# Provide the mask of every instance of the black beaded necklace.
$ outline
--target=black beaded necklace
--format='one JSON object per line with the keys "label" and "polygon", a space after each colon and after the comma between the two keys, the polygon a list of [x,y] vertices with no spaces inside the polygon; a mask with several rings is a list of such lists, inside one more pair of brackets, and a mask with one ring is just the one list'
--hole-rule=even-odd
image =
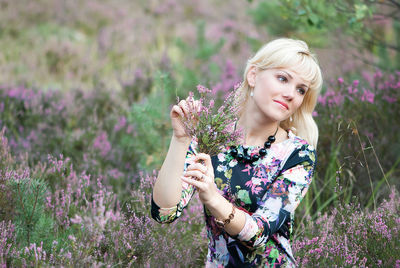
{"label": "black beaded necklace", "polygon": [[[258,154],[251,156],[247,153],[248,149],[249,148],[243,148],[243,154],[239,153],[236,147],[234,146],[231,147],[229,152],[231,156],[235,158],[238,162],[248,163],[251,164],[256,161],[260,159],[262,157],[266,155],[267,151],[275,141],[276,139],[275,137],[279,127],[279,125],[276,130],[274,135],[269,136],[267,141],[264,143],[264,147],[259,150]],[[235,123],[235,127],[236,129],[236,125]]]}

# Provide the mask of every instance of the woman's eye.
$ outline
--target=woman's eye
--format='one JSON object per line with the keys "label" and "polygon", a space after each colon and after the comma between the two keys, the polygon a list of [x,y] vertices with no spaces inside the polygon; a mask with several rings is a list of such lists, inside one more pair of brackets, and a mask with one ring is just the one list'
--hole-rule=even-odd
{"label": "woman's eye", "polygon": [[284,76],[279,75],[278,77],[278,81],[279,80],[283,82],[287,82],[287,78]]}
{"label": "woman's eye", "polygon": [[306,90],[302,88],[298,88],[299,91],[301,95],[304,95],[306,92]]}

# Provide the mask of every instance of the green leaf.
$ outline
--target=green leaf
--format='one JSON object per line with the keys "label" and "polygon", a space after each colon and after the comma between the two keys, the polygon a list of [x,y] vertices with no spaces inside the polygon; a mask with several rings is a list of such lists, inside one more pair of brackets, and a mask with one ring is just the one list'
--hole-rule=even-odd
{"label": "green leaf", "polygon": [[364,4],[355,4],[355,16],[356,20],[360,20],[364,19],[364,18],[366,15],[368,11],[368,7]]}
{"label": "green leaf", "polygon": [[311,13],[309,16],[309,23],[312,25],[318,25],[320,20],[318,16],[319,15],[314,14],[316,13]]}

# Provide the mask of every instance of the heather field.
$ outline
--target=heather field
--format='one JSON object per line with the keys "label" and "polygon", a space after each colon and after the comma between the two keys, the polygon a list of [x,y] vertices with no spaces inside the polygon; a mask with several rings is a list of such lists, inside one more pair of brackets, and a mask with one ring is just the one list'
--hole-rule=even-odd
{"label": "heather field", "polygon": [[150,203],[152,187],[167,150],[172,131],[168,114],[177,97],[184,98],[200,84],[210,88],[217,104],[241,79],[246,60],[265,42],[281,36],[304,39],[318,56],[323,71],[325,83],[314,115],[320,131],[317,168],[309,191],[296,211],[293,248],[299,267],[400,267],[400,2],[396,0],[349,0],[330,1],[286,0],[221,1],[131,0],[45,0],[31,1],[0,0],[0,267],[203,267],[207,251],[207,241],[201,203],[196,196],[178,220],[169,225],[159,225],[150,217]]}

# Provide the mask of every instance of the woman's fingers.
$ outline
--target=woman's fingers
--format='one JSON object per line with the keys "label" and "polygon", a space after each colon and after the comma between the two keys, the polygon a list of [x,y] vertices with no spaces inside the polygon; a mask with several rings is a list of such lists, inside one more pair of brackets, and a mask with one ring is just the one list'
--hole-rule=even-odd
{"label": "woman's fingers", "polygon": [[209,176],[213,174],[213,169],[212,165],[211,158],[208,154],[200,153],[196,155],[196,161],[202,160],[202,162],[203,160],[206,168],[207,168],[207,172]]}
{"label": "woman's fingers", "polygon": [[174,105],[172,109],[172,112],[177,114],[182,117],[184,117],[184,113],[182,109],[177,105]]}
{"label": "woman's fingers", "polygon": [[203,160],[207,166],[210,165],[211,165],[211,159],[210,155],[204,153],[200,153],[196,155],[196,160]]}
{"label": "woman's fingers", "polygon": [[189,114],[189,108],[187,102],[185,100],[181,100],[178,104],[178,105],[182,110],[185,116],[187,117]]}
{"label": "woman's fingers", "polygon": [[187,99],[187,103],[190,109],[191,117],[196,117],[196,113],[197,114],[199,113],[201,108],[200,107],[200,102],[199,100],[195,100],[191,97],[188,97]]}
{"label": "woman's fingers", "polygon": [[185,182],[196,187],[197,188],[201,190],[204,190],[205,185],[204,182],[195,180],[184,176],[182,176],[181,179]]}
{"label": "woman's fingers", "polygon": [[[218,194],[219,194],[218,189],[214,181],[214,176],[212,166],[211,167],[211,173],[208,167],[206,174],[197,169],[194,168],[201,163],[194,163],[193,166],[193,170],[187,170],[181,178],[182,181],[195,187],[198,191],[200,199],[203,204],[207,204],[211,200]],[[211,160],[207,154],[200,154],[195,157],[208,163],[211,164]],[[209,159],[207,161],[207,155]]]}
{"label": "woman's fingers", "polygon": [[207,171],[207,167],[203,165],[200,163],[194,163],[190,165],[187,168],[188,172],[190,170],[198,170],[203,173],[205,174]]}
{"label": "woman's fingers", "polygon": [[187,118],[195,113],[195,112],[200,110],[200,102],[196,100],[189,96],[186,100],[181,100],[178,104],[173,106],[173,111],[183,117],[187,117]]}
{"label": "woman's fingers", "polygon": [[184,174],[184,176],[189,177],[195,177],[200,180],[204,179],[203,178],[204,175],[205,177],[205,174],[197,170],[189,170],[191,171],[186,171]]}

